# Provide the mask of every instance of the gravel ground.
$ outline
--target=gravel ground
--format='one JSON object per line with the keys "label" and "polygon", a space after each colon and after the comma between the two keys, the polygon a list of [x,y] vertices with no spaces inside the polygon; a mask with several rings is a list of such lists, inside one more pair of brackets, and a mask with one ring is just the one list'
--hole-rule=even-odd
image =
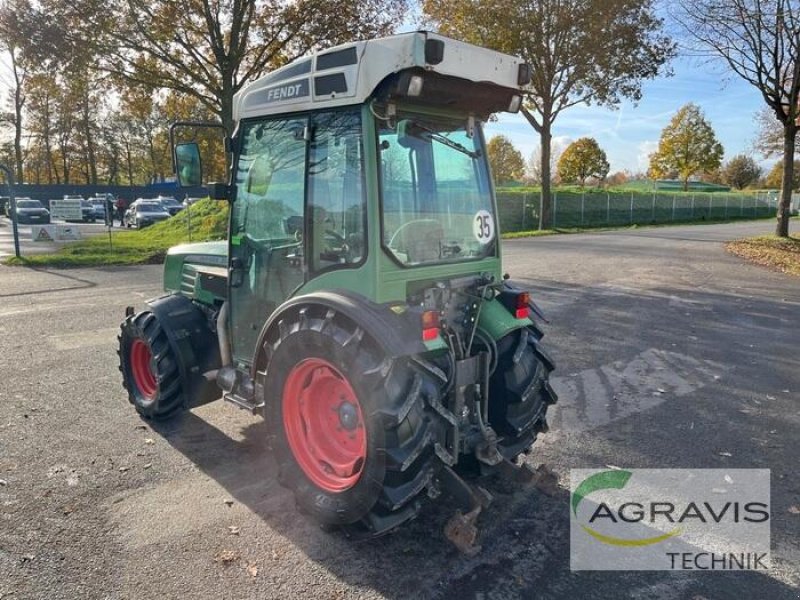
{"label": "gravel ground", "polygon": [[[137,305],[160,292],[159,266],[50,271],[0,267],[0,598],[481,598],[797,598],[800,581],[800,516],[789,509],[800,504],[797,452],[800,435],[800,280],[747,264],[723,252],[722,241],[770,231],[771,222],[643,229],[505,241],[505,266],[517,281],[529,285],[550,319],[546,340],[559,365],[554,382],[561,399],[551,416],[551,429],[528,460],[533,466],[545,464],[559,476],[559,488],[549,495],[499,482],[494,486],[495,502],[481,518],[483,551],[473,559],[459,555],[440,531],[450,514],[441,503],[428,505],[418,520],[381,539],[356,542],[322,531],[297,513],[291,496],[277,485],[261,419],[219,402],[195,410],[176,423],[154,429],[136,416],[119,383],[115,337],[125,305]],[[609,465],[629,467],[770,468],[772,473],[772,569],[765,572],[570,572],[569,567],[568,469]]]}

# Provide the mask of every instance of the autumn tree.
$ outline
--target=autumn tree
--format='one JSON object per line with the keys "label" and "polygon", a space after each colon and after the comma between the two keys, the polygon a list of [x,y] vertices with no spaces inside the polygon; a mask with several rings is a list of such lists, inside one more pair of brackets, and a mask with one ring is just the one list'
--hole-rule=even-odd
{"label": "autumn tree", "polygon": [[737,189],[742,189],[758,180],[761,174],[761,169],[752,157],[740,154],[734,157],[723,166],[722,173],[722,180],[727,184]]}
{"label": "autumn tree", "polygon": [[56,162],[55,144],[56,134],[56,118],[58,98],[60,91],[53,73],[41,71],[32,75],[28,80],[27,125],[28,133],[35,152],[39,154],[42,172],[39,177],[48,183],[60,183],[60,178]]}
{"label": "autumn tree", "polygon": [[583,137],[570,144],[562,154],[558,163],[558,174],[563,182],[578,182],[582,188],[586,180],[591,177],[602,181],[608,174],[610,167],[605,153],[594,138]]}
{"label": "autumn tree", "polygon": [[167,89],[195,98],[220,120],[229,134],[233,133],[232,98],[245,84],[267,71],[283,65],[312,50],[355,39],[362,39],[390,33],[406,11],[406,0],[368,0],[356,3],[346,0],[298,0],[294,2],[282,2],[278,0],[238,0],[232,3],[212,0],[125,0],[115,3],[98,2],[94,0],[42,0],[49,12],[68,22],[80,18],[81,24],[62,33],[75,45],[91,44],[101,58],[95,67],[128,84]]}
{"label": "autumn tree", "polygon": [[753,143],[754,150],[759,153],[768,158],[782,155],[783,151],[783,125],[775,116],[771,108],[765,106],[757,111],[754,118],[757,128],[756,137]]}
{"label": "autumn tree", "polygon": [[630,173],[626,171],[618,171],[611,174],[606,177],[606,185],[611,187],[623,185],[629,181],[631,177]]}
{"label": "autumn tree", "polygon": [[172,171],[168,146],[168,128],[170,119],[165,113],[158,90],[148,86],[128,86],[128,92],[120,103],[119,112],[124,119],[119,124],[130,129],[138,143],[137,162],[138,179],[147,182],[163,180],[164,176]]}
{"label": "autumn tree", "polygon": [[724,151],[722,145],[718,142],[712,126],[707,122],[701,109],[692,102],[681,107],[662,132],[657,151],[650,155],[650,174],[656,178],[663,178],[672,170],[676,171],[683,182],[683,189],[688,191],[688,181],[693,175],[716,169],[720,166]]}
{"label": "autumn tree", "polygon": [[497,185],[504,183],[521,180],[524,175],[525,169],[524,159],[521,153],[506,136],[498,135],[491,138],[487,144],[487,154],[494,180]]}
{"label": "autumn tree", "polygon": [[720,185],[724,185],[726,183],[723,169],[724,165],[720,164],[718,167],[713,169],[704,171],[701,176],[703,181],[709,183]]}
{"label": "autumn tree", "polygon": [[[764,183],[764,187],[775,189],[781,189],[783,184],[784,168],[783,160],[775,164],[765,178]],[[793,179],[791,183],[791,189],[795,191],[800,191],[800,161],[794,161],[793,168]]]}
{"label": "autumn tree", "polygon": [[107,115],[106,119],[101,123],[100,130],[100,136],[99,161],[102,166],[101,177],[103,182],[109,185],[117,185],[121,184],[123,173],[123,147],[112,126],[113,115]]}
{"label": "autumn tree", "polygon": [[83,180],[88,184],[95,184],[99,183],[98,174],[98,160],[100,129],[100,121],[97,117],[104,113],[105,95],[106,89],[102,82],[87,67],[71,73],[69,80],[76,102],[76,130],[75,141],[81,157],[79,164]]}
{"label": "autumn tree", "polygon": [[140,180],[140,173],[147,169],[141,166],[146,162],[140,141],[138,124],[132,116],[123,112],[117,111],[108,120],[106,124],[107,130],[114,140],[119,149],[119,164],[117,177],[120,183],[126,183],[131,186]]}
{"label": "autumn tree", "polygon": [[[532,151],[527,163],[527,173],[532,183],[541,185],[542,179],[541,144]],[[568,142],[556,140],[551,140],[550,158],[548,166],[548,171],[551,175],[551,182],[557,184],[557,175],[556,166],[560,157]]]}
{"label": "autumn tree", "polygon": [[26,79],[28,78],[31,58],[25,50],[33,34],[34,20],[30,17],[35,13],[27,0],[6,0],[0,7],[0,49],[8,55],[8,67],[11,79],[9,104],[11,110],[2,115],[2,120],[12,125],[14,131],[13,152],[13,163],[16,182],[21,184],[24,180],[23,162],[23,122],[26,99]]}
{"label": "autumn tree", "polygon": [[781,199],[778,205],[776,235],[787,238],[789,229],[791,195],[794,178],[794,160],[797,132],[800,125],[800,0],[682,0],[676,17],[683,26],[689,39],[694,41],[699,49],[722,61],[728,69],[756,88],[783,129],[783,181],[781,187]]}
{"label": "autumn tree", "polygon": [[663,73],[665,65],[674,54],[675,45],[663,32],[663,23],[656,13],[653,0],[526,0],[510,3],[493,0],[422,0],[425,17],[442,32],[477,44],[520,56],[532,66],[533,77],[522,113],[541,137],[542,210],[540,216],[540,228],[551,224],[551,165],[550,154],[553,124],[561,112],[576,104],[591,103],[615,106],[624,98],[640,100],[642,82]]}

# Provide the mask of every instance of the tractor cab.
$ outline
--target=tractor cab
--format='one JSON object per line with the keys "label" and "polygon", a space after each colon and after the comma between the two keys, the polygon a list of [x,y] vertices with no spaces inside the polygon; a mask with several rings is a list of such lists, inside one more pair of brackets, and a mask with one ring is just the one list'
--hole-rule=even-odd
{"label": "tractor cab", "polygon": [[375,302],[406,301],[410,282],[427,281],[441,273],[447,279],[457,264],[460,271],[500,274],[497,221],[481,123],[494,112],[520,109],[520,85],[528,83],[528,66],[518,59],[429,33],[417,32],[384,39],[350,43],[294,62],[252,83],[236,96],[233,113],[238,126],[231,145],[235,153],[230,187],[223,188],[232,204],[230,227],[230,316],[233,359],[250,366],[264,321],[279,305],[296,294],[317,289],[351,288]]}
{"label": "tractor cab", "polygon": [[[494,112],[518,110],[531,70],[520,59],[423,31],[380,39],[350,43],[295,61],[251,83],[234,97],[231,180],[209,186],[213,197],[231,202],[228,238],[225,243],[190,244],[170,249],[165,264],[165,296],[148,302],[148,311],[127,314],[120,341],[121,368],[130,400],[144,417],[161,418],[218,397],[265,416],[282,479],[305,509],[321,522],[381,533],[416,515],[421,494],[449,491],[468,520],[451,522],[451,540],[474,550],[473,520],[487,502],[460,478],[459,467],[482,470],[506,467],[546,429],[545,412],[557,398],[546,380],[554,365],[539,343],[543,333],[532,320],[530,293],[510,286],[502,276],[498,224],[482,125]],[[192,143],[175,146],[176,173],[182,186],[203,182],[198,145]]]}

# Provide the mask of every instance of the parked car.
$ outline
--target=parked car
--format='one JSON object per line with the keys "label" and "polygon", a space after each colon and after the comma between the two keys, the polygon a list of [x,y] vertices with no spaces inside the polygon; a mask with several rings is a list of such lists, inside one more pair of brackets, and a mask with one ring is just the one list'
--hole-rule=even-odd
{"label": "parked car", "polygon": [[[28,198],[18,198],[16,201],[16,217],[19,224],[27,223],[30,224],[50,224],[50,212],[44,207],[40,201]],[[13,220],[13,213],[10,215]]]}
{"label": "parked car", "polygon": [[133,226],[137,228],[141,228],[167,219],[171,216],[159,201],[153,200],[138,199],[129,207],[125,214],[125,224],[129,227]]}
{"label": "parked car", "polygon": [[89,222],[94,223],[97,219],[93,203],[87,200],[81,200],[81,206],[82,218],[83,222]]}
{"label": "parked car", "polygon": [[95,219],[105,221],[106,216],[106,212],[105,199],[95,197],[90,201],[93,207],[93,212]]}
{"label": "parked car", "polygon": [[184,207],[192,206],[191,205],[203,199],[205,198],[203,197],[186,197],[182,203]]}
{"label": "parked car", "polygon": [[116,199],[114,195],[110,193],[96,193],[94,197],[90,199],[94,207],[96,218],[103,220],[106,223],[110,223],[110,219],[113,219],[115,212],[115,205]]}
{"label": "parked car", "polygon": [[183,209],[185,207],[173,197],[164,196],[160,196],[156,198],[163,206],[172,217]]}
{"label": "parked car", "polygon": [[[70,195],[68,194],[63,196],[63,200],[80,200],[81,206],[81,222],[96,222],[96,218],[93,204],[79,195]],[[67,221],[75,221],[75,219],[67,219]]]}

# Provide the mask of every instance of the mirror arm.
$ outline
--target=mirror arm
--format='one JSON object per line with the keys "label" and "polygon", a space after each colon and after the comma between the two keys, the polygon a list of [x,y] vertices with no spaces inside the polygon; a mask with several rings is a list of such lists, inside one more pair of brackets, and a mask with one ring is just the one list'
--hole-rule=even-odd
{"label": "mirror arm", "polygon": [[233,197],[232,188],[233,187],[225,183],[217,182],[212,182],[207,185],[210,198],[214,200],[223,200],[230,201]]}

